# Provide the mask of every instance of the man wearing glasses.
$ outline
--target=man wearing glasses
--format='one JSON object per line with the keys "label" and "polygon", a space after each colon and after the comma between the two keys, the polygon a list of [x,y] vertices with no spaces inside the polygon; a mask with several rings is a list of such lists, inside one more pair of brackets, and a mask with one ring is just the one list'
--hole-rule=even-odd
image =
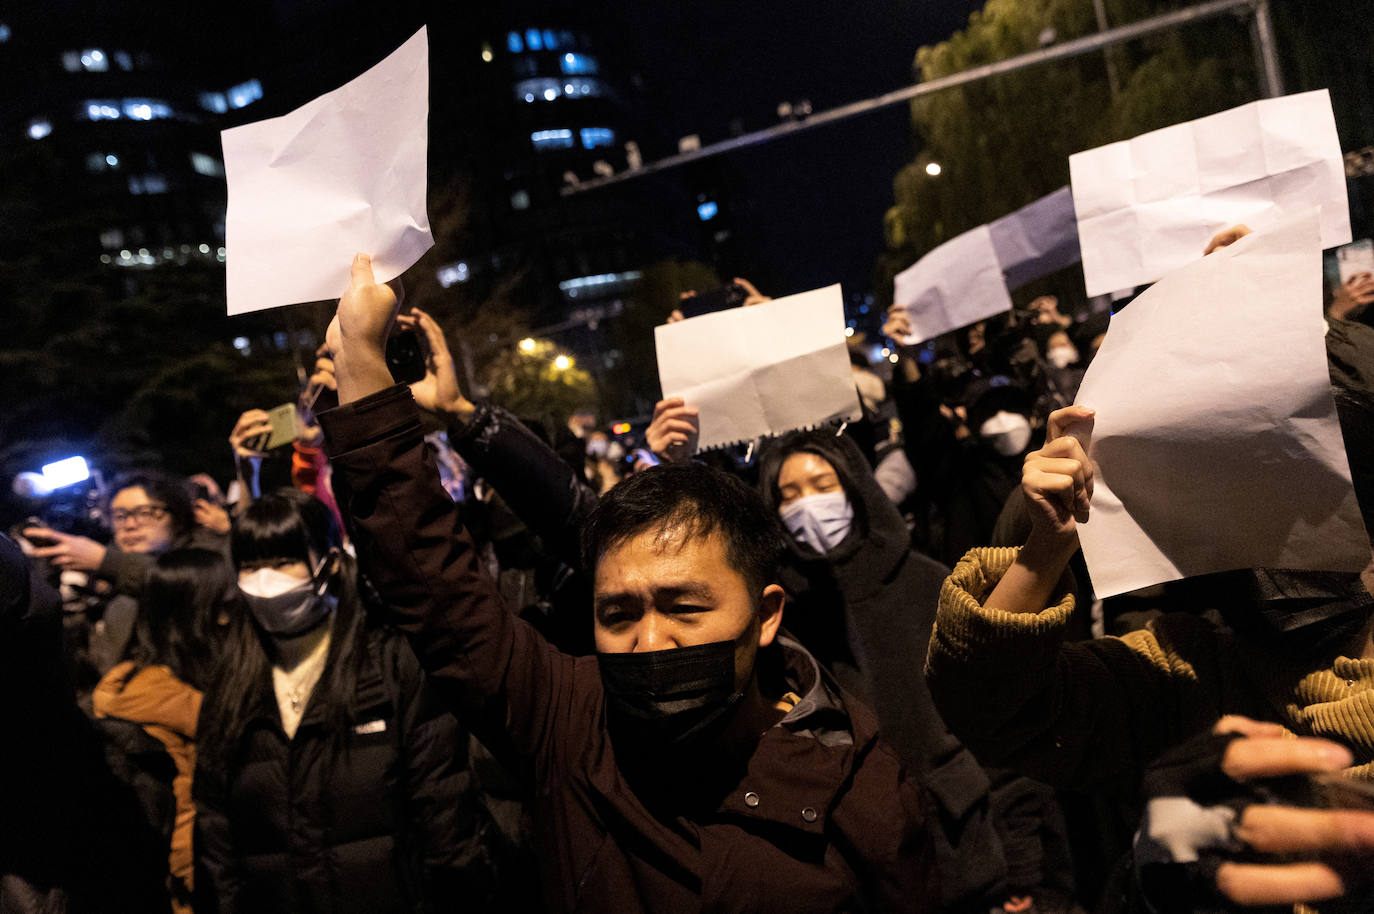
{"label": "man wearing glasses", "polygon": [[[114,540],[107,546],[92,539],[39,526],[27,527],[22,534],[33,546],[32,555],[46,560],[61,573],[64,595],[86,594],[84,610],[90,625],[86,661],[96,679],[125,657],[137,612],[137,599],[148,571],[158,555],[174,547],[195,546],[227,552],[226,538],[196,525],[191,499],[182,480],[152,472],[137,472],[119,480],[109,507]],[[77,685],[84,692],[92,682]]]}

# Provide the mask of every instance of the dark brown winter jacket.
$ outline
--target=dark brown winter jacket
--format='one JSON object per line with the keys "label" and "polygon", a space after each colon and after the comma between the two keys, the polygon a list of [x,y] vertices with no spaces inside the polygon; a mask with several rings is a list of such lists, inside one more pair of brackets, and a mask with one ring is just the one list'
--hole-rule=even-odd
{"label": "dark brown winter jacket", "polygon": [[[654,801],[630,783],[628,772],[646,767],[644,758],[621,757],[607,729],[605,699],[595,657],[575,658],[558,652],[503,606],[493,583],[479,572],[473,546],[425,451],[419,415],[407,388],[399,385],[321,415],[337,496],[364,567],[440,693],[476,736],[523,775],[529,785],[548,906],[557,911],[926,911],[938,900],[921,793],[877,734],[872,713],[845,700],[807,652],[794,642],[783,644],[783,661],[801,701],[762,738],[712,806],[691,806],[692,783],[657,791]],[[729,770],[723,762],[701,770],[703,780]]]}

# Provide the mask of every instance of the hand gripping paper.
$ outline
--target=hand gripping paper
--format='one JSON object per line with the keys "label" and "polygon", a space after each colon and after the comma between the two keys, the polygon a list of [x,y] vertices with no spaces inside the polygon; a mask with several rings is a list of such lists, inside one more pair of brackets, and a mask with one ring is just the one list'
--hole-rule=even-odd
{"label": "hand gripping paper", "polygon": [[1080,526],[1080,539],[1095,593],[1101,598],[1187,576],[1250,567],[1359,571],[1370,561],[1370,546],[1356,499],[1330,386],[1322,320],[1320,228],[1316,210],[1238,241],[1163,278],[1115,316],[1101,348],[1085,377],[1076,401],[1097,411],[1088,451],[1097,478],[1089,522]]}
{"label": "hand gripping paper", "polygon": [[655,328],[655,335],[661,384],[664,397],[681,397],[701,410],[699,448],[705,450],[840,419],[853,420],[862,415],[848,357],[841,288],[835,285],[745,308],[726,310]]}

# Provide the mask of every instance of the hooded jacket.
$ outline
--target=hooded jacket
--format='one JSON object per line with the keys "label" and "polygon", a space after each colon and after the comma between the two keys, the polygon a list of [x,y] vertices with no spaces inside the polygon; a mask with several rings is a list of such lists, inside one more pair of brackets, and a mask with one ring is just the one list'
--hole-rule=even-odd
{"label": "hooded jacket", "polygon": [[[172,786],[176,805],[169,855],[169,873],[189,892],[193,887],[192,835],[195,812],[192,797],[192,781],[195,765],[195,736],[202,695],[200,691],[178,679],[168,667],[160,665],[138,668],[131,662],[124,662],[113,668],[98,684],[93,694],[93,710],[97,718],[117,718],[137,724],[164,746],[176,769]],[[184,895],[181,889],[173,894]]]}
{"label": "hooded jacket", "polygon": [[875,709],[881,734],[896,748],[906,764],[924,777],[942,812],[941,880],[947,904],[958,904],[996,891],[1007,868],[989,817],[989,780],[974,758],[948,730],[935,707],[924,678],[923,667],[941,587],[949,570],[911,549],[904,518],[880,488],[857,445],[847,438],[824,431],[795,433],[778,440],[761,456],[759,485],[766,504],[776,513],[780,500],[777,483],[783,464],[791,454],[809,451],[834,466],[855,512],[854,526],[847,538],[824,556],[782,531],[786,546],[780,580],[789,596],[784,616],[787,627],[844,686]]}
{"label": "hooded jacket", "polygon": [[938,901],[920,793],[903,773],[897,755],[877,738],[876,723],[866,709],[846,702],[803,648],[780,638],[783,662],[802,699],[783,720],[765,732],[710,805],[686,806],[673,791],[651,809],[629,772],[660,764],[615,744],[606,726],[606,701],[595,656],[576,658],[557,652],[529,626],[505,610],[492,582],[479,573],[471,542],[423,449],[419,416],[408,389],[400,385],[320,415],[340,501],[353,527],[359,556],[441,695],[486,745],[521,774],[534,793],[532,811],[550,911],[931,911]]}

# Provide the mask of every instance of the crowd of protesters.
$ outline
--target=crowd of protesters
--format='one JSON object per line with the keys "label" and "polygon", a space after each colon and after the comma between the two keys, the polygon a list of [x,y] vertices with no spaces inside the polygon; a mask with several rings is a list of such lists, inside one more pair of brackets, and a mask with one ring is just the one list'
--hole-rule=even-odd
{"label": "crowd of protesters", "polygon": [[[661,400],[641,432],[611,435],[589,410],[547,423],[465,395],[439,323],[374,278],[361,254],[299,405],[296,441],[270,453],[271,416],[248,409],[229,435],[239,473],[228,486],[141,470],[118,480],[82,530],[31,521],[0,537],[0,666],[15,715],[0,763],[0,912],[666,911],[1159,912],[1239,909],[1373,911],[1374,814],[1359,787],[1374,778],[1374,560],[1363,575],[1256,568],[1096,600],[1075,532],[1091,510],[1092,466],[1072,430],[1094,417],[1074,396],[1110,322],[1106,313],[1073,320],[1051,295],[933,342],[909,347],[910,315],[894,306],[882,328],[896,359],[887,381],[852,347],[862,420],[698,454],[699,408],[678,398]],[[1358,321],[1374,292],[1351,286],[1329,302],[1327,344],[1332,385],[1358,496],[1374,530],[1374,328]],[[394,384],[383,350],[396,330],[417,334],[426,372],[415,384]],[[741,279],[744,307],[768,299]]]}

